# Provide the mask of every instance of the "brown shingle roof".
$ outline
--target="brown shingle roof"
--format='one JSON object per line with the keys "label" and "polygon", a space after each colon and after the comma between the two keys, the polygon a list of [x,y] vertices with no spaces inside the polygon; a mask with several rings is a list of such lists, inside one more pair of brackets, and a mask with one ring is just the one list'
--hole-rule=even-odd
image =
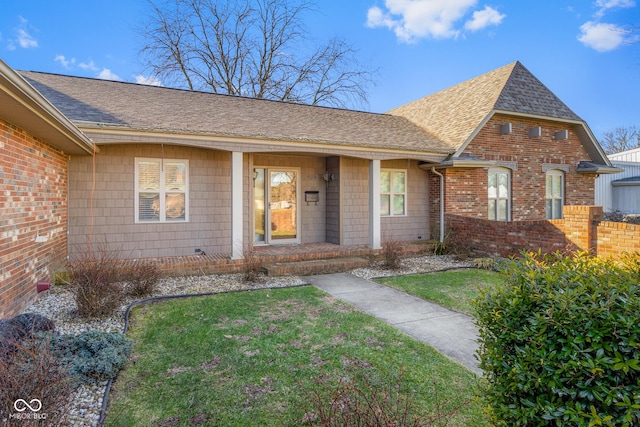
{"label": "brown shingle roof", "polygon": [[322,143],[349,146],[394,149],[434,153],[451,153],[451,148],[437,138],[404,117],[246,98],[102,80],[33,72],[20,73],[46,98],[64,114],[79,125],[90,123],[131,130],[267,139],[267,140]]}
{"label": "brown shingle roof", "polygon": [[516,61],[510,64],[423,98],[389,111],[389,114],[406,117],[427,131],[432,133],[455,149],[460,148],[489,115],[493,111],[501,111],[568,120],[583,121],[520,63]]}

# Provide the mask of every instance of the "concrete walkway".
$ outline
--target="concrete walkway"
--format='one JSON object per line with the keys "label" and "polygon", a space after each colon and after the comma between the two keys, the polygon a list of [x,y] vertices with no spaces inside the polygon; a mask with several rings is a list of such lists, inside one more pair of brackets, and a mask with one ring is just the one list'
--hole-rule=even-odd
{"label": "concrete walkway", "polygon": [[361,310],[390,324],[410,336],[432,346],[442,353],[478,374],[482,374],[476,358],[478,331],[471,317],[442,307],[383,285],[346,273],[306,276],[308,282],[336,297],[357,307]]}

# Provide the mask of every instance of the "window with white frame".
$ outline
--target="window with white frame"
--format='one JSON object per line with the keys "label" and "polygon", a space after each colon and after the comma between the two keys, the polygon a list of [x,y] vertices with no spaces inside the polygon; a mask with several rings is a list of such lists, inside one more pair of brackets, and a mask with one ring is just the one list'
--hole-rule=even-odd
{"label": "window with white frame", "polygon": [[510,179],[511,175],[509,169],[499,167],[494,168],[490,168],[488,174],[488,219],[498,221],[508,221],[510,217],[511,202],[510,197],[511,190],[510,187]]}
{"label": "window with white frame", "polygon": [[564,202],[564,171],[553,169],[546,172],[546,190],[545,203],[546,219],[558,219],[562,218],[562,213]]}
{"label": "window with white frame", "polygon": [[406,170],[393,170],[383,169],[380,173],[380,210],[381,216],[405,216],[407,211],[406,182]]}
{"label": "window with white frame", "polygon": [[188,160],[182,160],[147,158],[135,158],[135,208],[136,222],[186,222],[188,218]]}

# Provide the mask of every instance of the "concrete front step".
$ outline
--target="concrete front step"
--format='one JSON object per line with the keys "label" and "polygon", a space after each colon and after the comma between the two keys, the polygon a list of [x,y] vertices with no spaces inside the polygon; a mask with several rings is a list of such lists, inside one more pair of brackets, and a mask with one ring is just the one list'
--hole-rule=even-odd
{"label": "concrete front step", "polygon": [[347,257],[343,258],[337,258],[291,262],[274,263],[265,265],[268,276],[301,275],[309,275],[335,273],[347,271],[353,269],[367,266],[370,262],[366,259],[357,257]]}

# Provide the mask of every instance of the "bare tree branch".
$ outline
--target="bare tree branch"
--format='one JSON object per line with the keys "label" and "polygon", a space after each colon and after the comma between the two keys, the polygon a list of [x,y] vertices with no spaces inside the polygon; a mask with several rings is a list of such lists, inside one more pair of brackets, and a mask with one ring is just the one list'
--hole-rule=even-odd
{"label": "bare tree branch", "polygon": [[604,149],[605,153],[610,154],[626,151],[637,148],[640,148],[640,131],[634,126],[629,127],[619,127],[612,131],[604,133],[601,143],[602,148]]}
{"label": "bare tree branch", "polygon": [[141,53],[151,74],[168,85],[194,90],[201,90],[226,94],[346,108],[352,106],[367,107],[367,88],[373,84],[374,71],[360,65],[357,59],[357,51],[343,40],[331,39],[325,44],[311,49],[303,19],[305,13],[312,11],[312,4],[305,0],[148,0],[150,11],[140,32],[145,40]]}

